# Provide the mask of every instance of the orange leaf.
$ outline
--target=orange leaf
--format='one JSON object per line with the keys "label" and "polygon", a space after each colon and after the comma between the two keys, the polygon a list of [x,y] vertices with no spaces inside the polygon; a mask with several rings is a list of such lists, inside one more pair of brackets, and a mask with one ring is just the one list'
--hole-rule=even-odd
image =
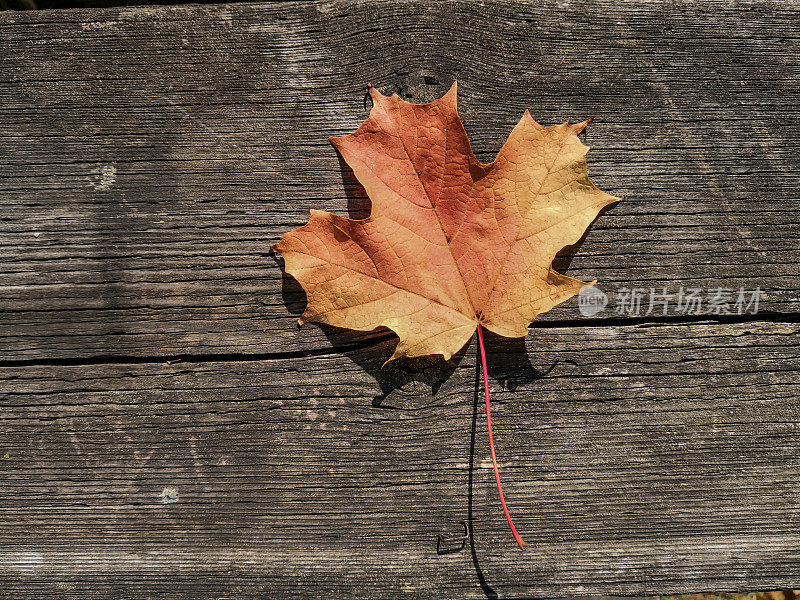
{"label": "orange leaf", "polygon": [[585,156],[588,149],[576,137],[589,122],[543,128],[526,111],[492,164],[485,165],[476,160],[456,108],[456,83],[445,96],[429,104],[411,104],[394,95],[386,98],[370,85],[373,107],[366,121],[352,134],[331,140],[373,201],[371,217],[356,221],[313,209],[309,223],[286,234],[274,248],[285,258],[285,271],[296,278],[308,294],[308,307],[299,322],[316,321],[350,329],[371,330],[384,326],[396,332],[400,340],[393,357],[441,354],[446,360],[467,343],[479,324],[506,337],[523,337],[532,319],[576,294],[584,283],[553,271],[552,262],[559,249],[578,241],[603,207],[620,200],[599,190],[588,178]]}

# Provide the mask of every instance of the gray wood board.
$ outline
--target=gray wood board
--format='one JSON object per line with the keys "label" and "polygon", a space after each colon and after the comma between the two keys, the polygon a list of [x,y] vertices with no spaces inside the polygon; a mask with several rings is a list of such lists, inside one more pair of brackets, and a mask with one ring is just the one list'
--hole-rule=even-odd
{"label": "gray wood board", "polygon": [[[0,369],[0,478],[0,580],[10,597],[243,598],[257,597],[474,598],[508,598],[789,588],[800,580],[797,482],[800,478],[799,323],[766,323],[561,327],[541,331],[524,346],[489,338],[497,448],[510,509],[529,547],[523,553],[515,546],[499,507],[477,391],[474,346],[443,368],[380,371],[381,352],[372,347],[308,359],[10,367]],[[437,535],[458,536],[467,517],[473,520],[474,545],[445,544],[437,550]]]}
{"label": "gray wood board", "polygon": [[[627,595],[795,587],[800,577],[797,483],[800,474],[798,233],[797,150],[800,8],[796,3],[708,3],[688,5],[611,1],[546,3],[320,2],[0,13],[0,562],[1,597],[384,597],[509,598],[610,594]],[[511,511],[530,547],[522,554],[513,543],[498,505],[477,394],[473,345],[445,364],[423,361],[381,368],[395,343],[393,336],[294,326],[305,299],[267,250],[284,232],[305,222],[311,207],[362,217],[369,205],[326,139],[353,131],[364,118],[367,82],[416,102],[437,98],[458,78],[460,111],[479,159],[490,161],[526,107],[545,125],[596,117],[587,134],[591,178],[603,189],[625,199],[599,218],[578,251],[557,261],[562,270],[611,292],[624,288],[762,288],[760,314],[719,318],[615,314],[614,304],[591,320],[582,319],[573,301],[545,315],[525,341],[488,337],[498,449]],[[472,520],[472,543],[437,548],[437,534],[460,535],[463,519]]]}
{"label": "gray wood board", "polygon": [[[797,3],[712,3],[580,2],[559,3],[332,2],[16,13],[0,14],[0,349],[7,360],[73,360],[78,358],[312,352],[332,347],[323,330],[293,327],[304,297],[283,275],[267,249],[286,231],[304,223],[311,208],[364,215],[365,202],[326,137],[352,132],[365,117],[364,93],[367,82],[416,102],[434,99],[458,79],[460,110],[478,157],[489,162],[526,107],[545,125],[596,117],[588,132],[590,175],[601,188],[625,200],[600,217],[566,271],[613,293],[621,288],[762,288],[761,310],[780,315],[799,312],[797,129],[800,101]],[[581,322],[574,300],[542,318],[563,322]],[[615,319],[613,295],[612,306],[597,317]]]}

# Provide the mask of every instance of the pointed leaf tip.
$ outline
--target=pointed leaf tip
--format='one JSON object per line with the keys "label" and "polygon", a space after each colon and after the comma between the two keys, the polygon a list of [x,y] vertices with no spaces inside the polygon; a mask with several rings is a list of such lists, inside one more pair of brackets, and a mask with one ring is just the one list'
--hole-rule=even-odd
{"label": "pointed leaf tip", "polygon": [[580,133],[586,129],[594,120],[594,116],[584,121],[573,126],[574,132],[576,135]]}

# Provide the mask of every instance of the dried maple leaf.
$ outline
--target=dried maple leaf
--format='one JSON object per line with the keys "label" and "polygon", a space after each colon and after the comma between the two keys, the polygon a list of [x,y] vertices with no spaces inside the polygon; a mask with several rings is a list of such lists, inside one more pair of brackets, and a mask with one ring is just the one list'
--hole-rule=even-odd
{"label": "dried maple leaf", "polygon": [[600,191],[588,178],[585,157],[588,148],[576,137],[589,122],[543,128],[526,111],[492,164],[483,165],[475,157],[456,109],[456,83],[445,96],[429,104],[411,104],[394,95],[386,98],[370,85],[373,107],[366,121],[353,134],[331,139],[373,202],[369,219],[352,220],[312,209],[309,223],[285,235],[274,248],[285,258],[285,271],[295,277],[307,293],[308,306],[299,322],[317,321],[344,328],[370,331],[382,326],[392,330],[401,338],[392,358],[439,354],[448,359],[467,343],[479,325],[506,337],[524,337],[533,318],[576,294],[585,283],[555,272],[551,265],[557,251],[578,241],[603,207],[619,199]]}
{"label": "dried maple leaf", "polygon": [[533,318],[576,294],[585,283],[557,273],[551,266],[557,251],[578,241],[602,208],[619,199],[600,191],[588,178],[584,147],[577,136],[589,122],[542,127],[526,111],[492,164],[485,165],[476,160],[456,108],[456,83],[445,96],[429,104],[409,104],[395,95],[386,98],[370,85],[373,106],[367,120],[352,134],[331,140],[372,200],[372,213],[368,219],[352,220],[312,209],[309,223],[286,234],[274,248],[284,257],[286,272],[295,277],[307,293],[308,305],[299,323],[314,321],[356,330],[392,329],[400,339],[392,358],[439,354],[448,359],[478,331],[482,357],[490,444],[502,506],[519,546],[524,545],[512,524],[503,496],[493,448],[482,326],[506,337],[524,337]]}

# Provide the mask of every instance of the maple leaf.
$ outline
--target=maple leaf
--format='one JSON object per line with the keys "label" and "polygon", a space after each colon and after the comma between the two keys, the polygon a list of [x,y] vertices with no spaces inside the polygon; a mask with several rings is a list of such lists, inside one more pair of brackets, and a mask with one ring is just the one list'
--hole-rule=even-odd
{"label": "maple leaf", "polygon": [[497,486],[504,514],[520,548],[525,545],[514,526],[503,495],[493,441],[487,368],[482,328],[507,337],[524,337],[536,316],[575,295],[585,283],[555,272],[551,264],[559,250],[578,241],[603,207],[620,200],[599,190],[588,178],[585,156],[588,148],[576,137],[590,122],[542,127],[526,111],[493,162],[485,166],[475,158],[456,108],[456,83],[442,98],[427,104],[411,104],[394,95],[386,98],[370,85],[373,106],[368,117],[355,133],[331,140],[372,200],[371,216],[357,221],[314,209],[307,224],[286,234],[273,248],[283,256],[286,272],[295,277],[307,293],[308,305],[299,322],[317,321],[344,328],[370,331],[384,326],[396,332],[400,340],[392,357],[440,354],[447,360],[477,332],[480,347],[489,441]]}
{"label": "maple leaf", "polygon": [[307,293],[308,305],[299,322],[317,321],[339,327],[369,331],[386,326],[400,337],[393,357],[441,354],[447,360],[470,340],[478,324],[505,337],[524,337],[536,316],[575,295],[585,283],[553,271],[552,261],[559,250],[578,241],[602,208],[620,199],[600,191],[588,178],[585,156],[588,149],[576,136],[589,122],[542,127],[526,111],[492,164],[481,164],[475,157],[456,108],[456,82],[442,98],[428,104],[411,104],[394,95],[386,98],[370,85],[373,106],[367,119],[354,134],[331,139],[372,200],[372,213],[368,219],[352,220],[312,209],[309,223],[287,234],[274,248],[284,257],[285,271],[295,277]]}

